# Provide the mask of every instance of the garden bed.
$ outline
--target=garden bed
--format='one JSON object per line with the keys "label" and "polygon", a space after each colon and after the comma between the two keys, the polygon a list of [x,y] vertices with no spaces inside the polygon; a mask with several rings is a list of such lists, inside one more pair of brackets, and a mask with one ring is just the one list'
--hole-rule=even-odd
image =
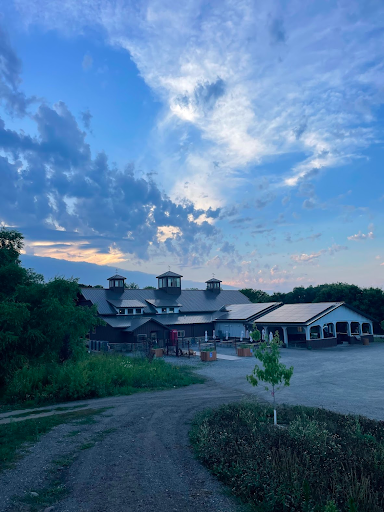
{"label": "garden bed", "polygon": [[382,512],[384,508],[384,423],[362,417],[338,414],[322,409],[302,407],[282,407],[278,409],[278,420],[285,428],[273,427],[273,408],[252,403],[226,405],[217,410],[203,412],[196,417],[189,435],[196,454],[203,464],[231,488],[232,492],[257,511],[354,512]]}

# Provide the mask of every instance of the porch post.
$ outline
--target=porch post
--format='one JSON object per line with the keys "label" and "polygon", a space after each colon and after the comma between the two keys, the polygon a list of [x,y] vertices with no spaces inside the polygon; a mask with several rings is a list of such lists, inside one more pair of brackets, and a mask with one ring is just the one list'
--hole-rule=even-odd
{"label": "porch post", "polygon": [[282,326],[284,339],[284,342],[287,348],[288,348],[288,341],[287,326]]}
{"label": "porch post", "polygon": [[310,326],[304,326],[306,336],[306,340],[310,340]]}
{"label": "porch post", "polygon": [[265,339],[261,341],[268,341],[269,332],[268,331],[268,326],[263,326],[263,327],[265,331]]}

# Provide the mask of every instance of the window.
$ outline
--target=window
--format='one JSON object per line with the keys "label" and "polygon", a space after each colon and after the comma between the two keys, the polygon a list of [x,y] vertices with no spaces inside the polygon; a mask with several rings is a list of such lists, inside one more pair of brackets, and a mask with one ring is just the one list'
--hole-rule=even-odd
{"label": "window", "polygon": [[124,315],[125,313],[125,309],[123,308],[119,308],[119,311],[118,309],[119,314]]}
{"label": "window", "polygon": [[145,342],[147,338],[147,335],[145,334],[138,334],[137,337],[137,341],[140,342]]}
{"label": "window", "polygon": [[183,331],[177,331],[177,334],[178,338],[184,338],[185,336],[185,330],[181,330]]}
{"label": "window", "polygon": [[92,330],[92,334],[96,334],[96,326],[94,326]]}
{"label": "window", "polygon": [[141,310],[142,309],[138,308],[136,309],[135,310],[136,315],[137,314],[141,314]]}
{"label": "window", "polygon": [[166,307],[162,307],[161,310],[162,313],[167,313],[167,308]]}
{"label": "window", "polygon": [[363,323],[362,326],[362,330],[363,334],[370,334],[370,324],[366,323]]}
{"label": "window", "polygon": [[174,307],[170,307],[169,310],[170,313],[174,313]]}
{"label": "window", "polygon": [[302,326],[298,326],[297,328],[297,332],[302,333],[303,331],[303,327]]}
{"label": "window", "polygon": [[351,334],[354,335],[358,335],[360,330],[360,326],[359,322],[351,322]]}
{"label": "window", "polygon": [[128,308],[128,314],[131,315],[133,314],[133,308]]}

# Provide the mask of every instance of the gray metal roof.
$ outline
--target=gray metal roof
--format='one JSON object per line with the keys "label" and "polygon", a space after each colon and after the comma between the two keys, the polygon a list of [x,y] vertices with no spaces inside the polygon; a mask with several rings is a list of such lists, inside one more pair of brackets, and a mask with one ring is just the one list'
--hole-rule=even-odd
{"label": "gray metal roof", "polygon": [[207,281],[205,282],[208,283],[221,283],[222,281],[215,278],[212,278]]}
{"label": "gray metal roof", "polygon": [[163,327],[167,328],[167,326],[158,321],[156,318],[150,317],[144,317],[140,318],[136,318],[132,319],[131,324],[130,326],[125,329],[125,331],[130,332],[132,332],[143,325],[151,321],[155,322],[155,323],[160,325]]}
{"label": "gray metal roof", "polygon": [[145,308],[147,304],[137,300],[127,300],[111,299],[113,300],[107,299],[109,303],[118,308]]}
{"label": "gray metal roof", "polygon": [[177,300],[170,298],[161,298],[157,299],[146,299],[146,301],[155,307],[180,307],[182,304]]}
{"label": "gray metal roof", "polygon": [[182,275],[175,273],[171,271],[168,271],[158,276],[157,277],[157,278],[172,277],[183,277]]}
{"label": "gray metal roof", "polygon": [[[97,305],[98,313],[102,315],[109,315],[117,313],[107,301],[137,300],[144,303],[149,300],[167,301],[168,305],[178,307],[178,303],[182,305],[180,309],[182,313],[206,313],[219,311],[225,304],[250,304],[249,299],[239,291],[235,290],[222,290],[218,293],[213,293],[208,290],[181,290],[180,294],[173,296],[162,290],[141,290],[125,289],[120,292],[112,289],[90,288],[81,288],[81,292],[85,299]],[[144,310],[145,313],[153,313],[152,306],[148,303]]]}
{"label": "gray metal roof", "polygon": [[125,280],[126,278],[120,275],[116,274],[115,275],[107,279],[108,280]]}
{"label": "gray metal roof", "polygon": [[130,326],[132,321],[132,317],[124,316],[101,316],[101,317],[106,323],[115,328],[125,328]]}
{"label": "gray metal roof", "polygon": [[269,313],[258,318],[258,323],[262,323],[269,324],[267,323],[282,324],[293,324],[297,323],[304,324],[315,318],[331,311],[344,304],[343,302],[325,302],[321,303],[313,303],[287,304],[282,306]]}
{"label": "gray metal roof", "polygon": [[276,308],[283,304],[280,302],[271,302],[269,303],[261,303],[241,304],[237,304],[227,305],[225,308],[226,312],[221,315],[217,317],[217,321],[234,321],[238,320],[245,321],[251,319],[255,317],[257,318],[264,314],[272,309]]}
{"label": "gray metal roof", "polygon": [[187,315],[181,314],[165,314],[157,315],[155,319],[165,325],[179,325],[211,323],[215,318],[215,314],[207,313],[205,314],[192,314]]}

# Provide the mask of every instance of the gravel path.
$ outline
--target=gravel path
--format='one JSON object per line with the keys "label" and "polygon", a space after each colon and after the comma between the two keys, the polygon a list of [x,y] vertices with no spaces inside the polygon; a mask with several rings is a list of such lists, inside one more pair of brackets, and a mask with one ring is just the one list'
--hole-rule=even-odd
{"label": "gravel path", "polygon": [[[15,468],[0,477],[1,500],[0,512],[36,510],[18,502],[16,496],[22,497],[51,485],[53,467],[50,461],[65,456],[78,455],[73,464],[61,473],[61,480],[69,490],[69,496],[54,506],[54,512],[121,512],[167,512],[171,511],[190,512],[233,512],[241,509],[237,501],[226,495],[222,486],[195,460],[189,447],[188,432],[191,420],[198,410],[240,399],[245,395],[209,383],[180,389],[92,401],[94,406],[108,406],[113,407],[99,416],[97,424],[80,426],[62,425],[46,435]],[[79,436],[65,439],[65,434],[76,428],[83,430]],[[97,443],[88,449],[79,450],[84,441]],[[100,437],[101,432],[108,433]]]}

